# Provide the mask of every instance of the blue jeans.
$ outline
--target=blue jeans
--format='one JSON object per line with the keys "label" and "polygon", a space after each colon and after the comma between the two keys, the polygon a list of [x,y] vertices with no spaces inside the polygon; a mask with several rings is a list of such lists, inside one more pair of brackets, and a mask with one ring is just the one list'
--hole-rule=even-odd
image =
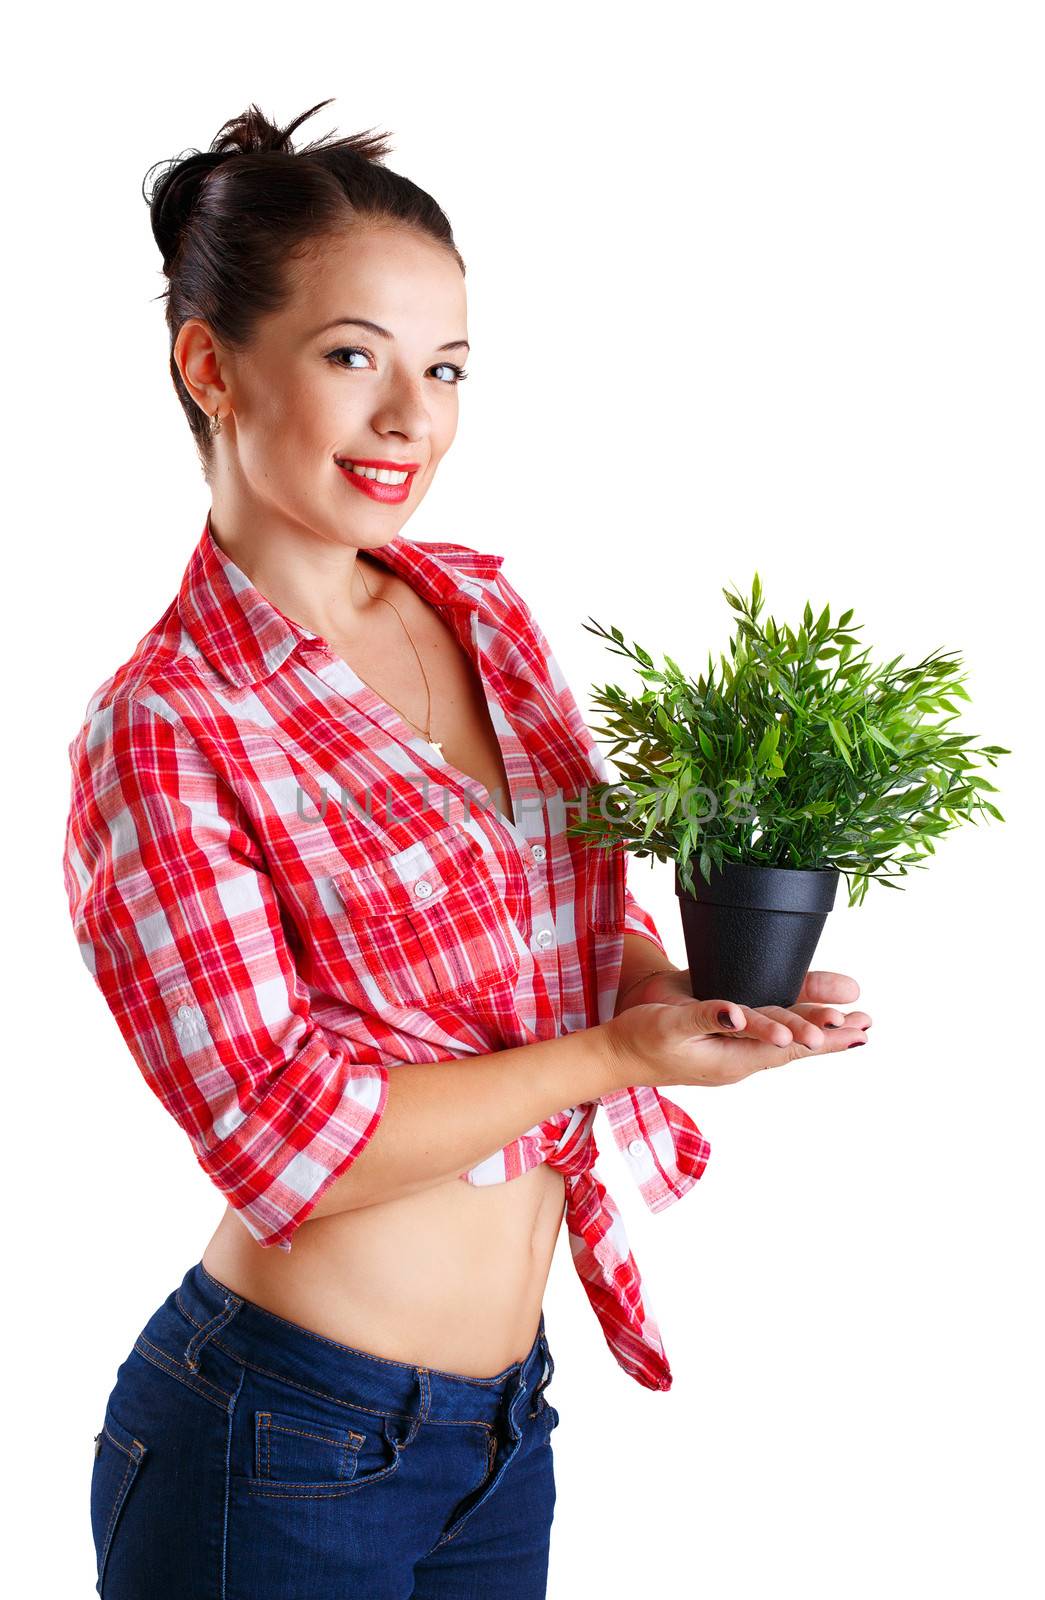
{"label": "blue jeans", "polygon": [[490,1378],[476,1378],[380,1357],[328,1339],[234,1294],[197,1263],[149,1319],[117,1373],[96,1441],[91,1491],[91,1515],[98,1567],[97,1592],[107,1600],[371,1600],[544,1600],[555,1492],[550,1434],[560,1417],[545,1395],[554,1367],[541,1318],[529,1355]]}

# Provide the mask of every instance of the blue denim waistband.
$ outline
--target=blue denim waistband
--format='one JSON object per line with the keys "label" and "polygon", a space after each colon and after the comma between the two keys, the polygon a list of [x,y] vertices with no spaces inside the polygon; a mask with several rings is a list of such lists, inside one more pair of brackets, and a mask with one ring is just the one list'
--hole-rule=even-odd
{"label": "blue denim waistband", "polygon": [[529,1354],[492,1376],[480,1378],[388,1358],[342,1344],[272,1312],[233,1292],[198,1263],[189,1268],[166,1304],[177,1309],[193,1330],[178,1355],[190,1373],[199,1373],[202,1351],[210,1347],[245,1365],[332,1398],[362,1404],[384,1415],[410,1419],[415,1426],[426,1421],[492,1421],[514,1408],[517,1395],[530,1394],[532,1404],[550,1380],[554,1365],[547,1342],[543,1309]]}

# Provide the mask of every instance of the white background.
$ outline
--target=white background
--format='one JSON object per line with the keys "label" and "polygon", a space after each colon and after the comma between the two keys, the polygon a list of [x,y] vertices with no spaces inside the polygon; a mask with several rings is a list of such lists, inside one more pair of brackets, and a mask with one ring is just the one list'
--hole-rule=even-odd
{"label": "white background", "polygon": [[[152,162],[207,144],[252,99],[279,121],[335,96],[295,137],[388,129],[394,166],[436,195],[467,263],[471,352],[457,441],[406,535],[493,549],[537,613],[585,710],[590,683],[629,678],[627,666],[581,626],[589,615],[696,671],[726,644],[731,616],[720,591],[759,572],[776,617],[853,606],[878,659],[960,648],[972,697],[962,728],[1013,750],[992,776],[1006,821],[958,830],[901,896],[872,887],[862,908],[847,910],[843,883],[814,964],[856,975],[874,1023],[866,1050],[794,1065],[728,1089],[672,1091],[713,1143],[709,1167],[693,1194],[658,1218],[647,1213],[600,1118],[601,1173],[620,1203],[676,1375],[670,1394],[641,1390],[612,1361],[561,1240],[545,1304],[560,1415],[549,1597],[691,1594],[727,1600],[1040,1594],[1042,1271],[1039,792],[1043,374],[1042,45],[1035,6],[879,3],[579,6],[193,7],[167,12],[36,14],[15,42],[5,165],[9,235],[4,326],[9,439],[6,622],[10,748],[7,1048],[5,1428],[26,1494],[21,1540],[5,1552],[20,1593],[93,1593],[88,1486],[105,1397],[139,1327],[201,1252],[223,1209],[180,1132],[147,1091],[74,947],[61,873],[70,743],[89,697],[169,603],[204,522],[207,494],[168,374],[159,262],[140,189]],[[633,861],[629,878],[680,965],[685,955],[669,866]]]}

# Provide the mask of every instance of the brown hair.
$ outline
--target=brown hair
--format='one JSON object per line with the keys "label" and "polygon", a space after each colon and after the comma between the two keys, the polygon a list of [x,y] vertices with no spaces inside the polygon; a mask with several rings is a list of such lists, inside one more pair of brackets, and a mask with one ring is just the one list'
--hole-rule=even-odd
{"label": "brown hair", "polygon": [[[163,260],[171,375],[207,477],[212,451],[208,419],[186,389],[172,352],[179,328],[189,317],[201,318],[230,349],[247,347],[258,319],[284,305],[291,292],[287,268],[291,260],[350,222],[392,221],[419,230],[445,246],[465,272],[447,217],[431,196],[408,179],[381,164],[390,149],[387,135],[368,130],[345,138],[316,141],[295,151],[289,138],[297,126],[331,101],[322,101],[282,128],[274,125],[255,105],[223,125],[206,152],[195,151],[149,167],[143,186],[153,232]],[[145,188],[156,167],[164,169],[149,193]]]}

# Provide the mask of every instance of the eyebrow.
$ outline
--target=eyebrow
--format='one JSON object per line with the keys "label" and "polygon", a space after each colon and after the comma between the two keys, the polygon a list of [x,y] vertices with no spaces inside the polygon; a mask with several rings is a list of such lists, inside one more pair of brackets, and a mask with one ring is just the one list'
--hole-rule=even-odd
{"label": "eyebrow", "polygon": [[[362,327],[379,336],[387,338],[394,338],[393,334],[388,330],[372,322],[362,319],[351,317],[340,317],[315,330],[309,337],[313,338],[335,327],[343,325],[354,325]],[[462,348],[470,351],[470,346],[467,340],[458,340],[445,343],[436,348],[441,351],[447,351]]]}

